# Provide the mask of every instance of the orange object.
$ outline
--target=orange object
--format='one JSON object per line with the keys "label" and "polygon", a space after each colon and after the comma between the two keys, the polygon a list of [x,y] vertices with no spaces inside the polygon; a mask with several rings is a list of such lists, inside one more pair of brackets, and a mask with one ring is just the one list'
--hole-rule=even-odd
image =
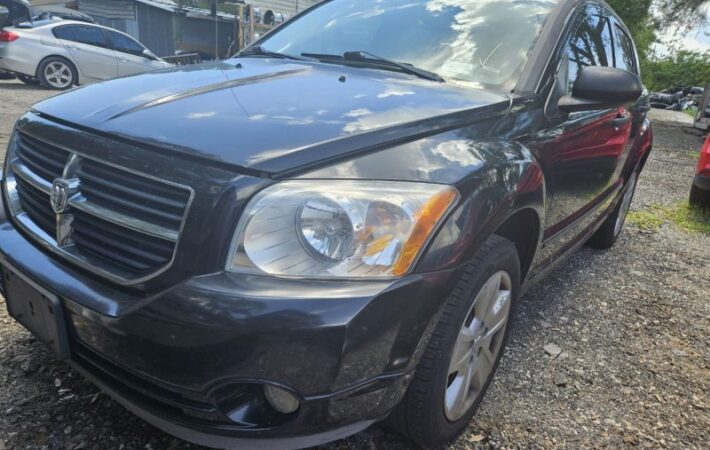
{"label": "orange object", "polygon": [[408,271],[434,229],[443,216],[458,197],[458,192],[453,188],[448,188],[434,196],[424,205],[418,213],[413,231],[404,246],[402,252],[394,265],[392,274],[396,276],[404,275]]}

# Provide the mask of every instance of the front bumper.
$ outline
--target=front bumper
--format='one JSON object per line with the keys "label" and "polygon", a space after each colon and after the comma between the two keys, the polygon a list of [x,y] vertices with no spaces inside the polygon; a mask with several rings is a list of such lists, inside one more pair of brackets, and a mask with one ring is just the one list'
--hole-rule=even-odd
{"label": "front bumper", "polygon": [[[59,296],[64,306],[71,349],[70,363],[131,411],[160,428],[191,442],[218,447],[293,448],[316,445],[354,433],[385,417],[403,397],[424,346],[457,276],[456,270],[410,276],[396,281],[364,282],[302,281],[218,273],[193,278],[162,292],[143,297],[112,287],[103,281],[65,265],[37,248],[10,224],[0,204],[0,262],[13,266],[39,285]],[[302,401],[298,412],[285,416],[270,410],[261,393],[264,384],[275,384],[293,392]]]}

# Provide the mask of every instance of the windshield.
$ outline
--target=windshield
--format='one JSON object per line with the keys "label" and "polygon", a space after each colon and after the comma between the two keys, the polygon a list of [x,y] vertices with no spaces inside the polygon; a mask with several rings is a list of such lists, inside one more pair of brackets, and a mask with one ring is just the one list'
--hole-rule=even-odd
{"label": "windshield", "polygon": [[294,56],[305,54],[319,54],[340,55],[350,51],[364,51],[390,60],[409,64],[438,74],[449,82],[456,81],[477,87],[508,91],[514,87],[547,18],[559,0],[333,0],[324,3],[297,19],[288,23],[259,43],[264,50]]}

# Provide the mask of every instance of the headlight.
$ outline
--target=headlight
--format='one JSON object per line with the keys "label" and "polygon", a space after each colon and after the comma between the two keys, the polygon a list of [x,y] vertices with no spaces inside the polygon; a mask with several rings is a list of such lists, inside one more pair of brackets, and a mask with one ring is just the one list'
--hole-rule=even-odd
{"label": "headlight", "polygon": [[373,181],[331,181],[299,180],[280,183],[261,191],[248,205],[237,229],[231,251],[227,269],[236,272],[265,273],[279,276],[368,278],[401,276],[407,273],[439,224],[458,198],[458,192],[451,186],[417,183]]}

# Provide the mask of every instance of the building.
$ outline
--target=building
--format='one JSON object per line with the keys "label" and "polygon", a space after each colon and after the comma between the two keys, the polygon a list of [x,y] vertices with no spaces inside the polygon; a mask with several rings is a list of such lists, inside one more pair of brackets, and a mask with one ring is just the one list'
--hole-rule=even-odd
{"label": "building", "polygon": [[262,12],[271,11],[275,13],[281,13],[288,17],[290,17],[303,10],[319,2],[321,0],[246,0],[246,3],[251,4],[256,8],[259,8]]}
{"label": "building", "polygon": [[[198,52],[204,55],[225,57],[237,50],[235,46],[235,15],[218,12],[216,16],[208,9],[179,6],[175,0],[76,0],[69,2],[58,2],[50,0],[35,0],[32,4],[67,3],[75,5],[78,10],[90,15],[100,24],[128,33],[140,41],[156,54],[160,56],[174,55],[176,51],[191,52]],[[259,17],[272,17],[276,14],[286,19],[320,0],[245,0],[259,10]]]}
{"label": "building", "polygon": [[208,10],[193,8],[181,8],[173,0],[76,0],[79,11],[89,14],[100,24],[126,32],[140,41],[159,56],[173,55],[177,50],[194,51],[209,55],[224,57],[234,39],[234,15],[219,13],[215,16]]}

